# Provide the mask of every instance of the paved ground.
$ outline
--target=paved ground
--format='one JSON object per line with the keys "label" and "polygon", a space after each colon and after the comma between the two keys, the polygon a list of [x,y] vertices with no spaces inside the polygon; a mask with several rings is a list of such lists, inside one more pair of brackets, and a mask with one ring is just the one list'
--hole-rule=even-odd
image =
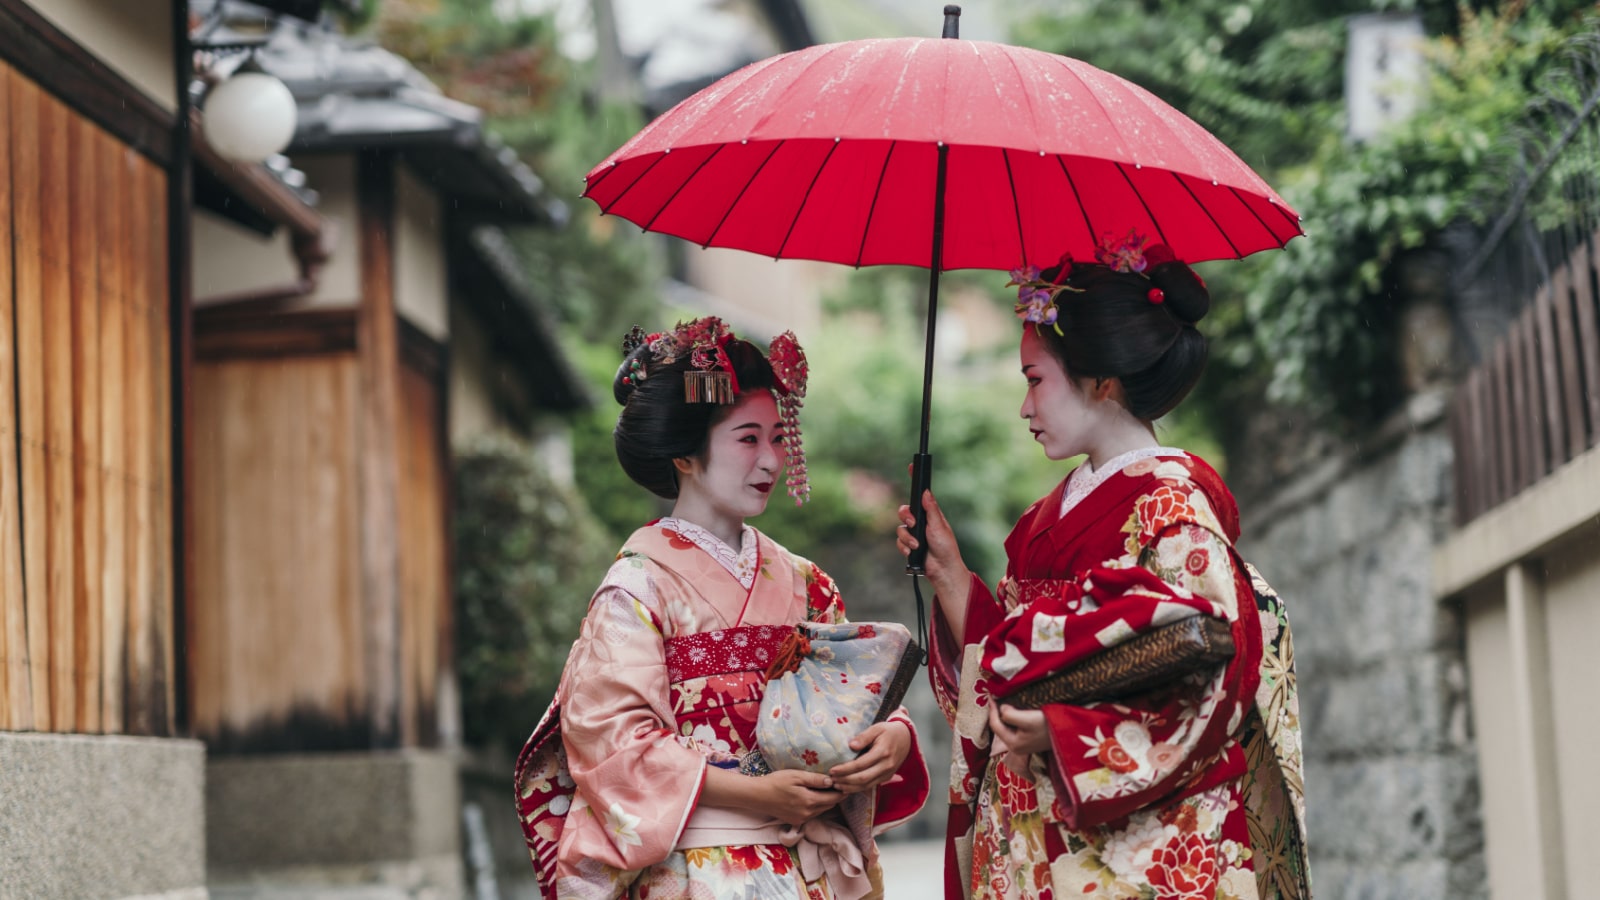
{"label": "paved ground", "polygon": [[881,846],[881,860],[884,872],[885,900],[940,900],[943,896],[943,841],[928,840],[886,843]]}

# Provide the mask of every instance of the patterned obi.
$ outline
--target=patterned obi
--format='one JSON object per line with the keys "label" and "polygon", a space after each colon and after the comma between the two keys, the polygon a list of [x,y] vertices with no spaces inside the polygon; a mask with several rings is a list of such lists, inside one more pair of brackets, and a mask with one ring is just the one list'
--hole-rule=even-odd
{"label": "patterned obi", "polygon": [[999,596],[1007,612],[1028,605],[1045,598],[1063,598],[1066,608],[1073,613],[1080,614],[1097,608],[1095,601],[1091,598],[1081,595],[1080,584],[1077,579],[1039,579],[1006,577],[999,586]]}
{"label": "patterned obi", "polygon": [[765,672],[780,644],[795,628],[787,625],[753,625],[674,637],[665,640],[665,661],[670,682],[670,699],[681,737],[690,738],[713,755],[720,752],[738,756],[755,747],[754,728],[765,686]]}

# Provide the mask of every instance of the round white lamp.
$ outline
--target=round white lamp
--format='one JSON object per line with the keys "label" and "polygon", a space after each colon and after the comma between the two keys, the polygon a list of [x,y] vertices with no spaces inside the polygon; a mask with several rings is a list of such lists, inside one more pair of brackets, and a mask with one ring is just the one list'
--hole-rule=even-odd
{"label": "round white lamp", "polygon": [[297,116],[296,101],[285,84],[277,78],[259,71],[243,71],[235,74],[212,89],[205,102],[204,123],[206,140],[223,156],[242,162],[255,163],[262,161],[286,148],[294,134]]}

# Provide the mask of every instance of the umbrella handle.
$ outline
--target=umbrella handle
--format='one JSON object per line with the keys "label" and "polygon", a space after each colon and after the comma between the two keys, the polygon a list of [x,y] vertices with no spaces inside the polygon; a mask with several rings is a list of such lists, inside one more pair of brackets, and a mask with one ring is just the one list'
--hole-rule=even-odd
{"label": "umbrella handle", "polygon": [[921,501],[925,492],[931,489],[931,477],[932,459],[931,454],[922,452],[914,454],[911,469],[911,489],[910,506],[915,518],[911,533],[918,545],[910,551],[907,559],[906,572],[912,575],[925,575],[925,562],[927,553],[926,530],[926,512]]}

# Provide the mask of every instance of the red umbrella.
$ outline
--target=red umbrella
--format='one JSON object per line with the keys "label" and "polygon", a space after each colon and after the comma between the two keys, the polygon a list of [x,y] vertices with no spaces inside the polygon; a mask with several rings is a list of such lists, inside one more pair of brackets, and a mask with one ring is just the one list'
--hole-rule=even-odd
{"label": "red umbrella", "polygon": [[[913,510],[926,483],[932,352],[939,272],[959,268],[1008,269],[1027,263],[1052,265],[1063,251],[1090,260],[1102,236],[1136,229],[1188,261],[1233,258],[1282,245],[1300,233],[1299,218],[1269,186],[1213,135],[1144,89],[1078,60],[1020,47],[981,41],[903,38],[818,45],[751,64],[692,96],[653,121],[587,175],[586,193],[605,213],[706,246],[731,247],[779,258],[817,259],[853,265],[898,264],[928,267],[931,275],[921,441],[913,487]],[[946,7],[945,37],[954,38],[959,7]]]}

